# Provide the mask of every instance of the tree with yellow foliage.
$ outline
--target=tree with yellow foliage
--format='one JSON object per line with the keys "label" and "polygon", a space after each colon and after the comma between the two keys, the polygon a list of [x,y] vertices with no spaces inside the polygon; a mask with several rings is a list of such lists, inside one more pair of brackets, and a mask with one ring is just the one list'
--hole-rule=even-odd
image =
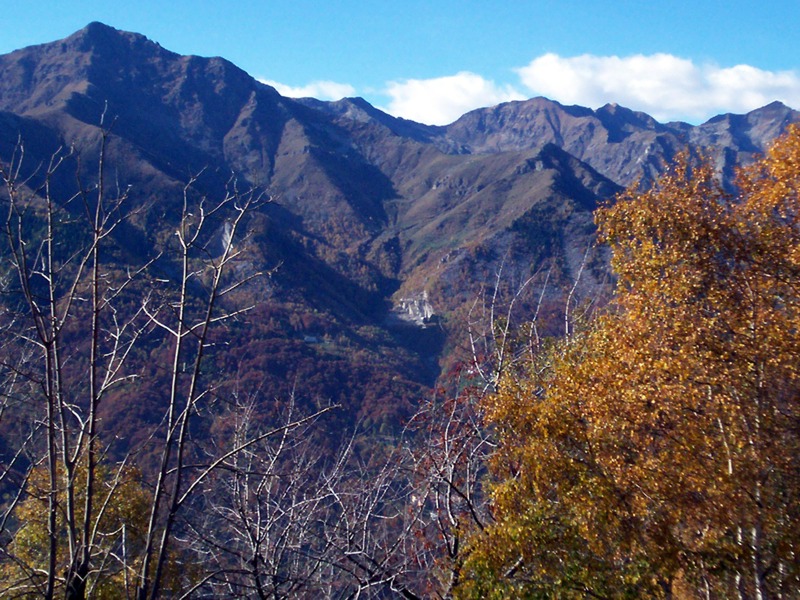
{"label": "tree with yellow foliage", "polygon": [[723,193],[709,165],[695,166],[684,156],[650,192],[630,190],[597,214],[600,234],[613,250],[612,266],[618,278],[615,299],[605,314],[538,361],[524,377],[509,378],[490,402],[489,414],[502,442],[492,469],[501,482],[493,489],[495,524],[487,534],[474,539],[462,596],[755,598],[800,597],[800,212],[800,128],[794,127],[758,162],[741,173],[737,195]]}
{"label": "tree with yellow foliage", "polygon": [[[111,599],[129,597],[135,589],[137,570],[141,562],[140,553],[144,542],[149,495],[140,483],[138,471],[131,468],[112,468],[104,464],[97,466],[96,474],[102,490],[97,496],[99,507],[91,529],[93,538],[91,559],[96,568],[88,572],[86,586],[88,596],[100,599]],[[15,512],[15,517],[20,524],[3,551],[10,558],[0,567],[0,595],[18,598],[39,598],[46,586],[48,554],[42,550],[48,547],[49,530],[48,507],[50,492],[48,470],[39,464],[32,472],[28,480],[28,493]],[[61,541],[56,561],[57,573],[67,573],[71,554],[68,548],[68,522],[64,511],[58,511],[56,532]],[[86,493],[86,469],[82,468],[77,472],[76,485],[79,497]],[[65,580],[58,578],[55,593],[60,596],[65,594]]]}

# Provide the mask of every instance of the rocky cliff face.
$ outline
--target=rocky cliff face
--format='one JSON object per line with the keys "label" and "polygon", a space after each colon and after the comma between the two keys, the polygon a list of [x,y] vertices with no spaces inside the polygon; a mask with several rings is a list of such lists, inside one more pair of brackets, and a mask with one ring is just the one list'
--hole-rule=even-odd
{"label": "rocky cliff face", "polygon": [[[411,397],[435,381],[443,347],[454,348],[467,311],[500,284],[509,293],[535,278],[537,288],[527,308],[549,301],[556,307],[581,272],[580,295],[601,295],[608,278],[605,253],[593,247],[592,213],[597,204],[638,180],[645,185],[661,174],[677,152],[709,153],[730,185],[735,165],[749,161],[800,115],[777,102],[746,115],[723,115],[697,127],[682,123],[661,124],[645,114],[609,104],[596,110],[566,106],[541,98],[472,111],[447,127],[431,127],[395,118],[356,98],[332,102],[287,99],[223,59],[178,55],[141,36],[94,23],[64,40],[23,49],[0,57],[0,158],[7,161],[18,138],[24,139],[28,164],[41,164],[59,145],[73,145],[80,151],[87,181],[97,152],[100,127],[110,128],[109,158],[117,180],[131,186],[131,199],[141,214],[117,243],[131,256],[144,251],[164,235],[162,221],[177,204],[186,179],[203,171],[195,186],[198,194],[218,195],[233,173],[241,186],[257,186],[274,199],[249,221],[252,270],[283,265],[255,300],[262,305],[263,328],[250,328],[242,342],[282,358],[254,365],[268,375],[303,371],[360,373],[361,381],[407,381],[402,391],[383,384],[381,394]],[[384,402],[343,386],[336,391],[356,413],[368,402]],[[303,378],[307,395],[333,394],[323,375]],[[420,327],[436,323],[423,337],[397,333],[397,317]],[[327,343],[301,344],[309,336]]]}

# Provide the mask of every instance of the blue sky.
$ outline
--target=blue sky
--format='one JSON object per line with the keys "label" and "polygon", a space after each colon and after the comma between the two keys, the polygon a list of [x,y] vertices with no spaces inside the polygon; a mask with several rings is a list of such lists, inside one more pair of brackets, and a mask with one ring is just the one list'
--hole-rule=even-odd
{"label": "blue sky", "polygon": [[140,0],[136,2],[112,0],[17,0],[5,3],[0,11],[0,53],[65,37],[92,21],[101,21],[119,29],[139,32],[178,53],[225,57],[259,79],[275,85],[284,95],[310,95],[324,100],[356,95],[393,114],[427,123],[446,124],[472,108],[541,95],[565,103],[596,108],[609,101],[647,112],[662,121],[678,119],[698,123],[720,112],[744,112],[778,99],[800,110],[800,0],[652,1],[516,0],[512,1],[448,0],[242,0],[236,1]]}

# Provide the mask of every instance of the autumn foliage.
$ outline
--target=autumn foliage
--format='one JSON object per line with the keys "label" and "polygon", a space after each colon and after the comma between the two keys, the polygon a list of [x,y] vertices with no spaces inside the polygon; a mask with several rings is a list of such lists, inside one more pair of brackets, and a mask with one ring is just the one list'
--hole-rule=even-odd
{"label": "autumn foliage", "polygon": [[509,376],[487,407],[501,443],[494,462],[493,510],[496,521],[487,534],[475,537],[461,594],[466,597],[559,597],[792,598],[800,596],[800,291],[800,128],[794,126],[761,160],[741,173],[737,195],[724,194],[711,167],[682,158],[650,192],[629,190],[597,215],[601,235],[613,251],[612,265],[618,279],[614,301],[605,313],[534,363],[526,373]]}

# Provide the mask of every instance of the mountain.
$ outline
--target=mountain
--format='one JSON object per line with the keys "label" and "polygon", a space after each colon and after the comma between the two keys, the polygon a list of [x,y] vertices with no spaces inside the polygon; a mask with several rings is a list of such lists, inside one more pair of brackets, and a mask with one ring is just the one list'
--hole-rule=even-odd
{"label": "mountain", "polygon": [[731,186],[734,167],[751,161],[755,155],[763,153],[788,124],[800,120],[800,113],[777,102],[743,115],[721,115],[697,127],[682,123],[661,124],[648,115],[613,104],[608,104],[596,110],[575,106],[563,106],[542,97],[529,100],[503,104],[470,112],[447,127],[441,145],[451,151],[474,153],[488,153],[535,148],[547,143],[554,143],[620,185],[628,186],[642,179],[647,185],[660,175],[678,152],[688,148],[708,151]]}
{"label": "mountain", "polygon": [[[115,239],[125,257],[142,257],[165,236],[165,217],[179,208],[185,183],[196,175],[195,191],[210,196],[220,194],[233,173],[240,187],[258,186],[274,199],[250,218],[249,248],[253,270],[279,267],[267,284],[250,290],[257,304],[252,325],[239,331],[225,368],[245,370],[263,382],[265,398],[286,397],[293,391],[310,401],[336,400],[345,406],[343,424],[359,417],[378,426],[398,424],[447,367],[461,359],[466,330],[498,283],[505,291],[497,301],[506,302],[524,287],[516,307],[522,312],[538,310],[545,330],[555,331],[563,321],[564,299],[597,299],[607,290],[607,255],[594,245],[593,209],[628,185],[652,183],[680,150],[709,154],[731,186],[734,166],[751,160],[800,115],[777,102],[745,115],[723,115],[699,126],[657,122],[650,116],[612,104],[593,110],[537,98],[472,111],[446,127],[432,127],[389,116],[358,97],[333,102],[288,99],[224,59],[177,55],[140,35],[93,23],[69,38],[0,55],[0,159],[8,162],[18,139],[24,140],[27,165],[44,164],[56,148],[74,146],[82,157],[76,167],[87,181],[98,156],[101,129],[110,130],[107,152],[116,180],[128,186],[138,215]],[[73,177],[58,181],[67,196]]]}

